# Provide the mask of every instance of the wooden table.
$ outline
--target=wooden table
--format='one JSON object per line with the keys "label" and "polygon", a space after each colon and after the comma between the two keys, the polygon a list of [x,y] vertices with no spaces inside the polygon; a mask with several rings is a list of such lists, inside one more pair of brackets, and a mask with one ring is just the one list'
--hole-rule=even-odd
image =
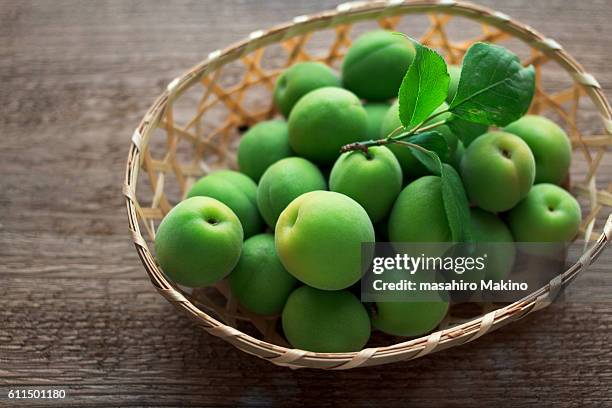
{"label": "wooden table", "polygon": [[[612,405],[612,304],[559,304],[467,345],[411,362],[344,372],[291,371],[248,356],[197,328],[154,291],[148,280],[129,239],[121,186],[129,139],[142,114],[168,82],[211,51],[245,36],[252,31],[292,17],[333,7],[334,1],[120,1],[0,1],[0,406],[52,405],[61,406],[272,406],[276,405],[333,406],[517,406],[538,404],[559,406]],[[612,57],[610,53],[612,6],[609,1],[522,0],[485,2],[557,39],[598,78],[608,95],[612,93]],[[65,389],[65,400],[6,400],[10,389],[50,389]],[[612,261],[608,253],[601,258],[598,268],[610,269]]]}

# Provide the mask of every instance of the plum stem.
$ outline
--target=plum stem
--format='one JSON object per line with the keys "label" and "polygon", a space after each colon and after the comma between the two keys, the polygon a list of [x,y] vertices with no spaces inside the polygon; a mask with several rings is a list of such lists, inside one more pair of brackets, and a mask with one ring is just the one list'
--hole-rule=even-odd
{"label": "plum stem", "polygon": [[371,154],[369,151],[369,147],[373,146],[377,146],[387,144],[384,139],[380,139],[376,140],[371,140],[347,144],[341,147],[340,152],[342,153],[352,151],[360,151],[364,153],[368,159],[372,159]]}

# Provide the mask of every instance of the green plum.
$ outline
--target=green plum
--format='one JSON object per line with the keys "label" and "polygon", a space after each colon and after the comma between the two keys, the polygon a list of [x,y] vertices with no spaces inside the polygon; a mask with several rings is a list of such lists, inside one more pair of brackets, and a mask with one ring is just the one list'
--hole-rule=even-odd
{"label": "green plum", "polygon": [[479,207],[490,212],[502,212],[510,209],[526,196],[534,182],[535,172],[535,163],[533,155],[527,144],[519,137],[509,133],[493,131],[476,138],[466,149],[461,162],[461,174],[467,194],[470,200]]}
{"label": "green plum", "polygon": [[259,234],[245,240],[240,258],[237,265],[228,277],[230,287],[240,304],[248,310],[263,315],[276,315],[281,313],[288,297],[298,284],[297,280],[285,270],[276,253],[274,238],[273,234]]}
{"label": "green plum", "polygon": [[460,141],[458,141],[457,148],[450,162],[451,165],[459,172],[460,172],[460,165],[465,149],[464,144]]}
{"label": "green plum", "polygon": [[299,155],[314,162],[321,164],[332,164],[339,155],[341,147],[346,144],[367,139],[368,116],[359,99],[349,91],[339,88],[327,87],[312,91],[299,100],[290,114],[288,122],[289,128],[289,142],[292,149]]}
{"label": "green plum", "polygon": [[212,197],[226,204],[239,218],[243,228],[245,239],[262,231],[264,224],[257,208],[256,198],[257,192],[257,186],[253,180],[244,174],[235,171],[227,170],[214,171],[208,175],[201,178],[192,186],[186,197],[203,196]]}
{"label": "green plum", "polygon": [[258,123],[246,132],[240,140],[237,156],[238,166],[241,172],[249,176],[257,183],[264,171],[272,164],[293,154],[289,145],[288,136],[288,127],[286,122],[279,120],[271,120]]}
{"label": "green plum", "polygon": [[344,194],[358,202],[365,209],[373,223],[381,220],[387,215],[402,187],[402,171],[398,161],[392,152],[384,146],[369,147],[369,157],[359,150],[345,153],[340,156],[332,169],[329,182],[331,190]]}
{"label": "green plum", "polygon": [[[371,320],[373,327],[388,334],[399,336],[408,336],[412,337],[423,335],[435,329],[447,314],[449,307],[449,299],[448,292],[444,291],[435,292],[431,291],[422,292],[416,289],[403,295],[401,301],[377,301]],[[383,276],[383,281],[397,283],[403,279],[408,279],[418,285],[422,283],[434,283],[439,279],[438,275],[427,270],[419,270],[409,276],[405,271],[389,270]]]}
{"label": "green plum", "polygon": [[368,128],[367,137],[370,139],[378,139],[380,136],[382,125],[384,118],[390,107],[389,103],[372,103],[374,102],[364,104],[364,108],[367,114],[368,118]]}
{"label": "green plum", "polygon": [[291,345],[296,348],[316,352],[349,352],[361,350],[369,340],[370,334],[370,322],[368,314],[364,307],[354,295],[347,290],[337,291],[326,291],[304,286],[295,290],[288,298],[282,313],[282,325],[284,334]]}
{"label": "green plum", "polygon": [[478,247],[487,255],[486,271],[483,278],[498,281],[507,277],[510,273],[513,267],[516,253],[516,250],[513,244],[514,240],[512,235],[505,223],[494,214],[485,211],[477,208],[472,208],[470,214],[471,229],[474,242],[479,243]]}
{"label": "green plum", "polygon": [[461,67],[457,65],[448,65],[448,71],[450,78],[448,92],[446,102],[450,104],[455,96],[457,91],[461,73]]}
{"label": "green plum", "polygon": [[[405,181],[420,177],[429,173],[427,169],[418,161],[407,147],[399,145],[389,144],[388,148],[393,152],[401,166]],[[396,101],[387,112],[382,124],[380,137],[383,138],[395,131],[398,127],[402,126],[398,112],[399,106]]]}
{"label": "green plum", "polygon": [[328,191],[315,191],[301,195],[289,204],[279,217],[275,231],[276,249],[282,263],[289,272],[298,279],[308,285],[322,290],[338,290],[347,288],[358,281],[363,273],[361,252],[361,243],[374,242],[374,229],[366,211],[354,200],[342,194]]}
{"label": "green plum", "polygon": [[426,167],[421,164],[407,147],[396,144],[389,144],[388,147],[394,154],[398,160],[402,169],[404,182],[407,182],[429,174],[429,172]]}
{"label": "green plum", "polygon": [[403,126],[399,117],[399,102],[396,100],[390,107],[387,111],[385,115],[381,124],[380,137],[385,137],[396,130],[396,129]]}
{"label": "green plum", "polygon": [[413,43],[405,37],[389,31],[377,30],[361,35],[349,48],[342,65],[342,76],[344,87],[352,91],[361,98],[371,101],[385,101],[397,96],[401,83],[410,65],[414,59],[416,52]]}
{"label": "green plum", "polygon": [[399,195],[393,206],[389,217],[388,228],[389,240],[395,242],[450,242],[452,237],[443,202],[442,195],[441,179],[437,176],[424,176],[407,185]]}
{"label": "green plum", "polygon": [[300,98],[313,90],[324,87],[341,87],[341,81],[333,70],[322,62],[301,62],[293,65],[283,72],[278,78],[275,84],[274,93],[274,102],[281,113],[287,118],[291,111]]}
{"label": "green plum", "polygon": [[218,200],[208,197],[193,197],[185,200],[176,205],[164,218],[157,229],[155,240],[156,257],[165,274],[176,283],[191,287],[199,287],[209,285],[220,280],[229,274],[238,261],[241,253],[243,234],[243,229],[238,218],[230,208]]}
{"label": "green plum", "polygon": [[556,185],[548,183],[536,184],[523,200],[508,213],[508,223],[516,241],[521,242],[571,242],[578,233],[581,222],[581,212],[579,204],[573,196],[565,190]]}
{"label": "green plum", "polygon": [[449,307],[448,301],[425,301],[379,302],[376,303],[376,313],[372,318],[372,326],[377,329],[392,335],[413,337],[423,335],[432,331],[437,327],[447,314]]}
{"label": "green plum", "polygon": [[535,161],[535,183],[546,183],[561,184],[567,176],[570,167],[572,150],[569,138],[562,128],[552,121],[542,116],[527,115],[505,127],[504,131],[517,135],[525,141],[532,151]]}
{"label": "green plum", "polygon": [[[391,143],[388,147],[396,156],[402,168],[405,180],[413,179],[430,173],[427,170],[413,155],[407,147]],[[385,137],[402,125],[399,116],[399,103],[397,101],[391,105],[386,114],[382,124],[380,137]],[[446,124],[435,128],[446,140],[448,147],[448,152],[446,156],[441,158],[442,161],[449,162],[454,155],[458,142],[457,138]],[[433,119],[425,124],[431,124],[450,118],[450,113],[445,113]],[[444,103],[433,112],[437,113],[448,108],[448,104]]]}
{"label": "green plum", "polygon": [[326,182],[324,177],[320,170],[313,164],[307,160],[299,157],[290,157],[279,161],[270,166],[264,173],[257,188],[257,205],[265,221],[271,228],[275,227],[278,218],[282,211],[296,198],[306,192],[326,189]]}

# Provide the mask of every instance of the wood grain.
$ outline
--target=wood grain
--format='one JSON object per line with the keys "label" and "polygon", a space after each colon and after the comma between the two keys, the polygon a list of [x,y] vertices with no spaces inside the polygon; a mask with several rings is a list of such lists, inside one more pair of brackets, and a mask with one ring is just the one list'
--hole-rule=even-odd
{"label": "wood grain", "polygon": [[[238,39],[252,31],[304,14],[336,6],[332,1],[141,1],[0,1],[0,406],[340,406],[527,406],[612,406],[612,303],[560,304],[467,345],[412,362],[343,372],[289,371],[246,355],[200,330],[158,295],[149,284],[129,239],[121,189],[123,169],[131,132],[155,96],[174,78],[209,52]],[[609,95],[612,88],[609,23],[612,13],[609,1],[495,1],[481,3],[497,8],[555,38],[596,76]],[[60,401],[8,401],[8,389],[62,388],[69,397]],[[609,251],[599,260],[598,269],[609,271],[612,261]],[[606,164],[606,175],[612,177],[612,167]]]}

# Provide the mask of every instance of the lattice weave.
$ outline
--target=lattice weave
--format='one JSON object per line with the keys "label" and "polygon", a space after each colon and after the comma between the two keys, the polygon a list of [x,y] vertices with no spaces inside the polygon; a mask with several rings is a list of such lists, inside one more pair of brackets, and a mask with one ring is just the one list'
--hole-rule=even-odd
{"label": "lattice weave", "polygon": [[[283,366],[344,369],[411,359],[474,340],[488,332],[549,305],[560,289],[591,264],[609,241],[612,231],[612,218],[608,218],[612,204],[612,182],[605,180],[603,188],[596,182],[596,174],[612,141],[612,116],[610,107],[596,79],[585,71],[558,43],[513,20],[506,15],[466,3],[450,1],[389,1],[344,3],[335,10],[309,16],[298,16],[291,23],[251,33],[247,39],[225,49],[211,52],[206,60],[169,84],[166,90],[151,107],[132,137],[123,191],[126,199],[130,230],[138,253],[154,285],[162,295],[193,318],[201,327],[244,351]],[[572,191],[582,200],[584,217],[581,232],[590,245],[576,264],[542,288],[521,300],[466,321],[449,320],[437,331],[428,336],[384,347],[370,347],[355,353],[316,353],[287,348],[286,343],[276,331],[276,319],[265,319],[243,311],[232,297],[225,282],[217,285],[214,293],[203,288],[188,294],[168,281],[154,261],[149,245],[154,240],[156,227],[165,214],[181,199],[194,181],[213,170],[224,167],[236,168],[235,153],[240,129],[276,115],[271,96],[275,79],[284,68],[298,61],[316,60],[337,67],[350,43],[355,28],[365,21],[375,21],[381,28],[401,30],[401,22],[410,15],[418,15],[429,20],[429,26],[420,37],[421,42],[440,51],[450,63],[459,63],[469,46],[476,41],[501,42],[519,39],[530,50],[522,62],[536,66],[537,79],[536,94],[530,111],[554,116],[569,134],[574,151],[574,166],[572,170]],[[480,32],[468,40],[452,41],[446,27],[458,16],[479,28]],[[547,90],[544,69],[554,63],[570,76],[570,85],[563,89]],[[332,42],[321,54],[308,49],[309,42],[322,33]],[[584,133],[580,118],[586,113],[595,117],[601,129]],[[240,321],[249,321],[264,340],[249,335],[236,328]],[[285,55],[285,59],[268,57],[271,49]],[[274,67],[265,66],[270,60],[281,61]],[[593,107],[589,111],[580,105],[589,101]]]}

